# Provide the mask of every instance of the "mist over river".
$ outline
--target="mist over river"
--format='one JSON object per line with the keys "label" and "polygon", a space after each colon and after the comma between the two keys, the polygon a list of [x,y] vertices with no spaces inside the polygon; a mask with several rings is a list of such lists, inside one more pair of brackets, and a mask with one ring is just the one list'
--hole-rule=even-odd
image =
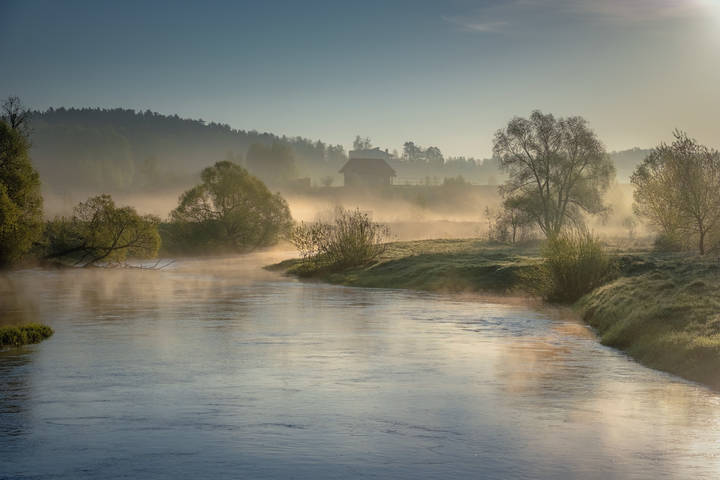
{"label": "mist over river", "polygon": [[39,321],[54,327],[56,334],[44,343],[0,352],[0,479],[357,478],[496,478],[501,479],[626,478],[720,478],[720,394],[639,365],[620,352],[599,345],[592,333],[575,319],[510,303],[493,303],[477,298],[397,290],[349,288],[295,280],[260,268],[292,254],[280,252],[225,258],[180,261],[163,270],[26,270],[0,274],[0,323]]}

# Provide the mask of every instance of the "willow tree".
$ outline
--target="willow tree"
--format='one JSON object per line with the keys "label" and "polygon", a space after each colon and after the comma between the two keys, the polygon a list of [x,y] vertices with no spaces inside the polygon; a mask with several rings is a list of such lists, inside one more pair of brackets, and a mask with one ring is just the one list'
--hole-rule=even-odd
{"label": "willow tree", "polygon": [[683,132],[675,131],[673,143],[669,145],[662,143],[637,167],[631,178],[631,183],[635,186],[634,197],[634,208],[636,213],[646,218],[666,235],[671,238],[696,239],[700,255],[706,252],[708,235],[720,228],[720,153],[700,144]]}
{"label": "willow tree", "polygon": [[528,214],[547,237],[555,236],[568,224],[581,225],[585,214],[600,214],[608,211],[603,198],[614,176],[614,167],[601,142],[582,117],[556,118],[551,114],[534,111],[529,118],[514,117],[504,129],[497,131],[494,140],[493,151],[502,169],[509,174],[509,180],[499,188],[506,205],[521,209]]}
{"label": "willow tree", "polygon": [[141,216],[131,207],[117,207],[109,195],[104,194],[94,197],[78,204],[70,218],[61,217],[48,222],[46,230],[47,253],[45,259],[57,259],[80,266],[90,266],[100,263],[116,263],[125,261],[128,257],[137,258],[149,258],[155,256],[160,246],[160,238],[157,227],[159,220],[151,215]]}

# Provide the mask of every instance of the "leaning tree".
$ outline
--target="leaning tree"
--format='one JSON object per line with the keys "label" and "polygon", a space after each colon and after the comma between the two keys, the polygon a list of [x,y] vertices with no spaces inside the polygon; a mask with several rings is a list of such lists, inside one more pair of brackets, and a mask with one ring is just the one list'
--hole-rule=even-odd
{"label": "leaning tree", "polygon": [[549,237],[556,235],[568,224],[581,225],[585,214],[599,214],[608,211],[602,199],[614,176],[614,167],[601,142],[582,117],[556,118],[551,114],[534,111],[528,119],[516,117],[495,134],[493,151],[502,169],[509,174],[509,180],[499,188],[506,204],[522,210],[530,216],[544,234]]}
{"label": "leaning tree", "polygon": [[116,263],[125,261],[128,257],[139,258],[147,258],[155,256],[160,246],[160,238],[157,227],[159,220],[151,215],[140,216],[132,207],[117,207],[109,195],[103,194],[77,204],[71,217],[62,217],[49,221],[46,226],[45,238],[47,252],[44,258],[72,263],[77,266],[91,266],[100,263]]}

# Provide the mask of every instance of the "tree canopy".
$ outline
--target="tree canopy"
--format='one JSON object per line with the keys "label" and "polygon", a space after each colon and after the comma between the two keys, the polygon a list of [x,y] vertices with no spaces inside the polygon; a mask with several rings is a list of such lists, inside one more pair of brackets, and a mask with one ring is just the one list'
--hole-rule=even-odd
{"label": "tree canopy", "polygon": [[140,258],[149,258],[155,256],[160,246],[160,239],[157,227],[159,219],[152,216],[141,216],[131,207],[117,207],[109,195],[98,195],[78,204],[70,218],[61,217],[48,222],[46,227],[47,259],[58,259],[70,262],[79,266],[88,266],[103,262],[123,262],[129,257]]}
{"label": "tree canopy", "polygon": [[179,250],[214,250],[245,251],[258,247],[274,244],[281,236],[289,231],[292,221],[287,203],[279,194],[273,194],[264,183],[240,166],[228,161],[222,161],[203,170],[201,174],[202,182],[181,195],[178,207],[171,213],[172,225],[169,232]]}
{"label": "tree canopy", "polygon": [[500,189],[506,204],[526,211],[546,236],[555,236],[569,223],[576,225],[583,224],[583,214],[599,214],[608,210],[602,198],[614,176],[614,167],[601,142],[582,117],[555,118],[552,114],[533,111],[529,119],[516,117],[495,134],[493,150],[501,168],[509,174],[509,178]]}
{"label": "tree canopy", "polygon": [[0,265],[6,266],[19,260],[42,235],[42,200],[39,176],[31,164],[28,154],[28,141],[21,131],[0,120]]}
{"label": "tree canopy", "polygon": [[683,132],[675,131],[673,143],[669,145],[664,143],[655,148],[637,168],[631,177],[631,181],[635,187],[634,198],[634,209],[637,214],[646,218],[667,237],[682,243],[683,239],[695,239],[700,255],[706,252],[708,234],[716,234],[720,226],[720,153],[698,143]]}

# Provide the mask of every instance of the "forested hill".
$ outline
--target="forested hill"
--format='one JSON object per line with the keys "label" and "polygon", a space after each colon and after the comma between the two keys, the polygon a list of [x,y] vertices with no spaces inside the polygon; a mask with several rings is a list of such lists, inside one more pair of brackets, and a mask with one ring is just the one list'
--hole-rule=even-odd
{"label": "forested hill", "polygon": [[249,147],[254,144],[270,145],[274,142],[279,142],[292,148],[297,172],[302,175],[328,175],[336,173],[346,159],[343,147],[298,137],[287,137],[253,131],[235,130],[226,125],[163,115],[151,111],[141,112],[124,109],[70,109],[60,108],[34,113],[31,121],[32,135],[32,158],[41,175],[45,187],[58,193],[68,190],[99,189],[109,191],[154,189],[179,185],[194,181],[201,169],[218,161],[230,158],[241,164]]}
{"label": "forested hill", "polygon": [[[85,191],[134,192],[184,188],[197,181],[200,170],[218,161],[228,159],[247,166],[252,172],[272,184],[271,173],[284,180],[300,177],[310,177],[314,184],[342,184],[338,171],[347,159],[346,153],[341,145],[331,145],[309,139],[233,129],[227,125],[164,115],[149,111],[142,112],[126,109],[57,108],[35,113],[31,117],[33,163],[39,171],[45,190],[59,194]],[[397,171],[396,183],[442,183],[445,178],[462,179],[478,184],[495,184],[504,180],[495,161],[461,157],[444,157],[437,147],[424,148],[407,141],[402,152],[397,152],[390,165]],[[618,182],[627,182],[632,170],[647,154],[649,150],[633,149],[610,154],[616,162]],[[252,145],[256,153],[255,170],[246,155]],[[274,144],[279,148],[261,149]]]}

